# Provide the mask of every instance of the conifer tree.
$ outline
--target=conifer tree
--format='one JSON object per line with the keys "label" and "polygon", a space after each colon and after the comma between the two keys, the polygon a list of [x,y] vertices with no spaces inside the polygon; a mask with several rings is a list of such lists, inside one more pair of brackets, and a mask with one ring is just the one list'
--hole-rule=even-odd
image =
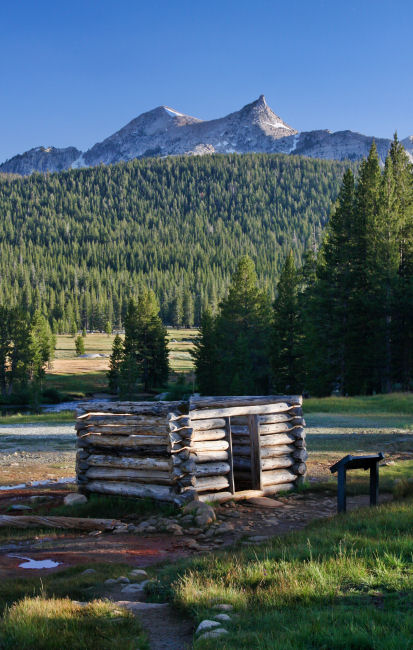
{"label": "conifer tree", "polygon": [[116,335],[113,341],[112,352],[110,358],[108,375],[109,385],[109,389],[111,393],[118,394],[120,390],[120,381],[121,365],[124,358],[124,347],[123,342],[120,336]]}
{"label": "conifer tree", "polygon": [[217,345],[215,327],[215,320],[209,307],[203,313],[201,317],[201,322],[199,330],[199,335],[194,342],[194,348],[191,352],[194,361],[198,387],[201,393],[208,395],[214,394],[217,390],[216,385],[217,366],[218,362],[217,353]]}
{"label": "conifer tree", "polygon": [[275,389],[282,393],[295,393],[302,391],[301,378],[302,369],[301,352],[301,325],[298,301],[299,278],[296,268],[292,251],[290,251],[283,267],[277,287],[277,296],[274,303],[273,336],[271,362]]}

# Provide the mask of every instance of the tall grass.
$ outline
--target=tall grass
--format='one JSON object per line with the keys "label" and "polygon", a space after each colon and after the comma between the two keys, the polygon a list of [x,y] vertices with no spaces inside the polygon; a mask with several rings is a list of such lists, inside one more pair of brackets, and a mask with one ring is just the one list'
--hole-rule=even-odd
{"label": "tall grass", "polygon": [[[377,650],[413,648],[413,614],[411,604],[413,589],[413,504],[412,500],[375,508],[361,510],[320,523],[315,523],[305,530],[257,547],[250,547],[194,560],[179,567],[165,568],[161,577],[167,590],[172,590],[177,605],[194,613],[198,620],[213,616],[215,603],[233,604],[236,616],[226,626],[231,634],[220,638],[220,648],[255,648],[272,650],[369,648]],[[216,641],[202,641],[196,647],[215,648]]]}
{"label": "tall grass", "polygon": [[384,394],[368,396],[346,397],[336,397],[314,398],[305,399],[303,407],[306,413],[319,412],[341,414],[365,414],[363,415],[382,413],[382,414],[413,415],[413,393],[392,393],[390,394]]}

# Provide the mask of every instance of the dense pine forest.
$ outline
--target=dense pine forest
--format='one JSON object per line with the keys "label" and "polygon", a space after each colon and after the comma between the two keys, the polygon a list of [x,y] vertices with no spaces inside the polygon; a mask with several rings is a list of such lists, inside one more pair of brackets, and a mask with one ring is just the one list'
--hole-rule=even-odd
{"label": "dense pine forest", "polygon": [[135,160],[131,162],[46,175],[34,174],[27,178],[0,176],[0,304],[17,305],[32,313],[39,309],[47,315],[54,332],[75,332],[79,329],[103,330],[122,327],[129,299],[138,296],[142,286],[152,288],[158,298],[163,322],[177,326],[198,324],[203,310],[210,304],[214,310],[224,295],[239,258],[247,253],[254,262],[260,282],[274,298],[277,278],[289,249],[293,249],[296,263],[300,264],[305,251],[318,242],[338,194],[343,175],[348,164],[280,155],[255,154]]}

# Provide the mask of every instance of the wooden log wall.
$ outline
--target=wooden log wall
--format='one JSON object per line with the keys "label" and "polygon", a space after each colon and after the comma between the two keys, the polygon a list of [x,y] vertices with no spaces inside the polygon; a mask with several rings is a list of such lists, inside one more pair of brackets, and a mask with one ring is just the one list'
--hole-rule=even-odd
{"label": "wooden log wall", "polygon": [[[302,396],[287,396],[195,397],[190,400],[189,413],[193,435],[191,447],[191,456],[196,466],[196,481],[194,486],[201,500],[226,500],[243,489],[253,490],[254,494],[268,495],[292,489],[305,475],[307,454],[305,447],[305,424],[302,414]],[[220,460],[225,462],[220,463],[223,472],[226,465],[227,469],[224,474],[215,473],[215,480],[207,482],[198,479],[198,469],[204,464]],[[218,445],[220,441],[227,441],[226,451]],[[208,453],[206,457],[204,443],[208,445]],[[228,455],[216,457],[218,453]]]}
{"label": "wooden log wall", "polygon": [[[148,497],[180,504],[194,497],[193,485],[196,480],[195,465],[190,459],[188,439],[191,435],[188,416],[184,413],[189,408],[186,402],[108,402],[85,404],[79,413],[75,427],[77,432],[77,456],[76,461],[77,479],[80,490],[86,493],[94,492],[135,497]],[[211,474],[206,473],[202,476],[207,480]],[[217,473],[223,469],[216,468]]]}
{"label": "wooden log wall", "polygon": [[291,489],[306,473],[305,435],[300,396],[278,396],[204,398],[192,397],[189,403],[183,402],[108,402],[84,404],[76,422],[77,440],[76,470],[80,491],[153,498],[181,504],[197,495],[203,500],[225,500],[245,488],[261,494],[275,494],[279,491]]}

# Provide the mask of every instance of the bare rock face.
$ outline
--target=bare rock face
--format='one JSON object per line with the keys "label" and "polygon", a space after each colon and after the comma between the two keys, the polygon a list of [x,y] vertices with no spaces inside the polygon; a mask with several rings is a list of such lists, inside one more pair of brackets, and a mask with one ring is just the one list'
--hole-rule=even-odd
{"label": "bare rock face", "polygon": [[0,165],[0,172],[24,175],[28,175],[35,171],[42,172],[56,172],[68,169],[81,154],[79,150],[74,147],[60,149],[53,147],[36,147],[20,155],[14,157]]}
{"label": "bare rock face", "polygon": [[[38,147],[15,157],[0,165],[0,172],[27,175],[34,171],[45,172],[57,172],[65,169],[110,164],[145,157],[161,157],[175,155],[204,155],[216,153],[281,153],[336,160],[357,160],[367,156],[374,138],[350,131],[331,132],[327,130],[319,130],[300,133],[285,122],[266,103],[265,97],[261,95],[258,99],[239,110],[219,119],[205,121],[179,112],[167,106],[160,106],[137,117],[115,133],[85,152],[80,151],[74,147],[64,149]],[[391,140],[378,138],[376,143],[380,160],[384,162]],[[413,135],[401,141],[413,162]]]}

